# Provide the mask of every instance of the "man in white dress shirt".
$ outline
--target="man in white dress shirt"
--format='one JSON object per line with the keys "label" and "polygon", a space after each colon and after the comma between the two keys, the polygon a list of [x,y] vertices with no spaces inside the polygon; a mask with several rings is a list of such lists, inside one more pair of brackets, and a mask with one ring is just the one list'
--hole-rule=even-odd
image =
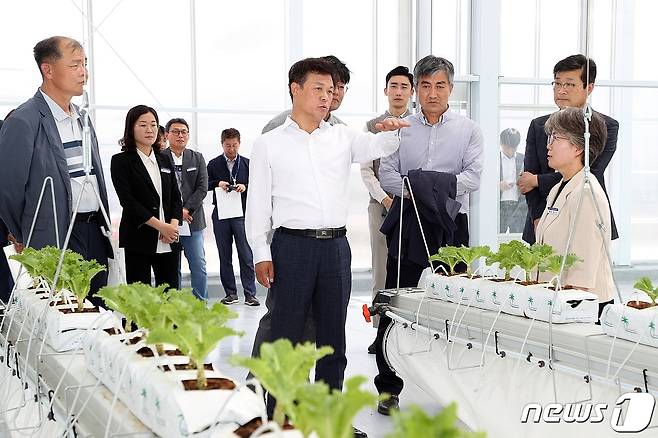
{"label": "man in white dress shirt", "polygon": [[351,164],[357,162],[367,162],[396,151],[400,140],[396,131],[409,124],[395,118],[384,119],[377,128],[383,132],[375,135],[350,129],[343,125],[331,126],[323,120],[329,110],[336,81],[333,68],[327,61],[317,58],[308,58],[294,63],[289,72],[289,88],[293,105],[292,113],[282,125],[255,140],[250,163],[250,195],[247,200],[246,223],[247,238],[253,251],[257,281],[269,290],[272,299],[271,334],[267,342],[286,337],[296,344],[304,338],[304,324],[311,305],[316,329],[316,344],[333,346],[334,353],[318,361],[315,372],[316,380],[324,381],[332,388],[341,389],[347,360],[345,354],[345,320],[351,289],[351,254],[345,230],[349,197],[348,182]]}

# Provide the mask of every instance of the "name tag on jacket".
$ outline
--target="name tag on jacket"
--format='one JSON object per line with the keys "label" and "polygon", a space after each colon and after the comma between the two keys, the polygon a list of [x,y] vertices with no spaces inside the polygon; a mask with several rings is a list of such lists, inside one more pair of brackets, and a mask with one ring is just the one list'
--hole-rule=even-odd
{"label": "name tag on jacket", "polygon": [[172,174],[171,173],[171,169],[167,168],[162,168],[160,169],[162,173]]}
{"label": "name tag on jacket", "polygon": [[559,213],[559,209],[554,207],[548,207],[547,210],[548,215],[555,215]]}
{"label": "name tag on jacket", "polygon": [[187,169],[188,172],[197,170],[197,167],[191,167]]}

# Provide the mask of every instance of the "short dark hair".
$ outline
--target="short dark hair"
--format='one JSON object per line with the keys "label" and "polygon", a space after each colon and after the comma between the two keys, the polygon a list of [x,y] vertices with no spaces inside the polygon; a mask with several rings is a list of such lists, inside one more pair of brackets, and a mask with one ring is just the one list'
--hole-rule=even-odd
{"label": "short dark hair", "polygon": [[351,72],[343,62],[335,56],[331,55],[327,55],[320,58],[329,62],[335,68],[335,73],[338,77],[338,81],[342,82],[345,84],[349,84],[351,76],[350,75]]}
{"label": "short dark hair", "polygon": [[291,86],[293,82],[303,86],[307,78],[308,74],[312,73],[319,74],[326,74],[331,76],[334,85],[340,80],[334,67],[330,62],[323,58],[306,58],[294,63],[291,67],[288,75],[289,79],[288,88],[292,100],[292,95]]}
{"label": "short dark hair", "polygon": [[411,85],[413,88],[413,74],[409,72],[409,71],[408,67],[400,65],[391,70],[386,76],[386,86],[388,86],[388,83],[392,76],[405,76],[408,78]]}
{"label": "short dark hair", "polygon": [[517,148],[520,141],[520,134],[518,130],[513,128],[507,128],[501,132],[500,137],[500,144],[503,145],[503,144],[513,148]]}
{"label": "short dark hair", "polygon": [[240,133],[237,129],[233,128],[227,128],[222,131],[221,136],[221,142],[223,143],[225,140],[230,139],[237,138],[238,142],[240,142]]}
{"label": "short dark hair", "polygon": [[[134,151],[137,147],[134,136],[134,127],[138,119],[143,115],[148,113],[152,113],[156,119],[156,123],[159,123],[157,112],[151,107],[144,105],[137,105],[129,110],[126,116],[124,131],[123,137],[118,141],[122,151]],[[156,140],[152,146],[155,151],[159,153],[160,149],[157,137]]]}
{"label": "short dark hair", "polygon": [[[554,132],[567,136],[570,142],[580,149],[584,149],[585,145],[584,135],[585,129],[584,114],[582,109],[573,107],[567,107],[552,114],[547,121],[544,128],[548,136]],[[593,162],[603,149],[607,138],[607,128],[604,120],[598,113],[592,113],[592,118],[589,124],[590,137],[589,152],[590,162]],[[584,164],[584,153],[581,157]]]}
{"label": "short dark hair", "polygon": [[189,127],[188,123],[185,119],[181,118],[173,118],[167,122],[165,128],[167,133],[168,132],[169,132],[172,125],[176,123],[185,125],[189,132]]}
{"label": "short dark hair", "polygon": [[[583,83],[583,88],[587,88],[588,82],[586,65],[587,67],[587,58],[581,54],[575,54],[567,57],[557,62],[554,67],[553,72],[554,78],[557,73],[576,70],[581,70],[581,80]],[[592,84],[595,82],[597,71],[596,63],[590,57],[589,62],[589,83]]]}
{"label": "short dark hair", "polygon": [[62,53],[60,49],[60,43],[67,41],[70,46],[75,49],[82,49],[82,45],[76,40],[68,37],[58,36],[53,36],[37,42],[33,49],[33,54],[40,73],[43,76],[40,68],[43,63],[56,61],[62,57]]}
{"label": "short dark hair", "polygon": [[444,71],[447,75],[449,84],[452,85],[454,77],[454,67],[452,63],[446,59],[441,57],[437,57],[433,55],[428,55],[417,62],[414,68],[414,78],[416,82],[415,84],[416,88],[421,77],[434,75],[440,71]]}

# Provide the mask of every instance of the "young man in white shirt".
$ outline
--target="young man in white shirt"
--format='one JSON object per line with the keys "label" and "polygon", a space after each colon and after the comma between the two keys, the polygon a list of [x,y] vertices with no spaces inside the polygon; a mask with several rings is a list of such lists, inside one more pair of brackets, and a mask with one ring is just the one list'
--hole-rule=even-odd
{"label": "young man in white shirt", "polygon": [[254,142],[250,164],[250,195],[247,199],[246,226],[247,237],[254,254],[255,269],[257,281],[267,288],[272,300],[270,342],[284,337],[296,344],[303,339],[305,321],[312,304],[317,346],[332,345],[334,353],[317,361],[315,379],[323,381],[332,388],[341,389],[347,360],[345,354],[345,331],[346,313],[351,291],[351,252],[345,235],[348,203],[348,182],[351,162],[367,162],[395,151],[400,140],[396,131],[408,124],[395,118],[387,118],[377,126],[381,133],[375,135],[350,129],[343,125],[330,125],[324,121],[334,93],[334,69],[327,61],[317,58],[308,58],[294,63],[289,72],[289,89],[293,104],[292,113],[281,126],[261,136]]}

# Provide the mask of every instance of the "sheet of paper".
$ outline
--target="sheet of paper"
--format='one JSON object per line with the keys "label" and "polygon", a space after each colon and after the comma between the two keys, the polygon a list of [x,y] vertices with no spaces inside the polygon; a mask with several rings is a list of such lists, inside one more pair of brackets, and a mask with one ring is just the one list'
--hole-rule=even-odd
{"label": "sheet of paper", "polygon": [[241,194],[235,191],[227,192],[218,187],[214,189],[217,201],[218,217],[220,220],[238,217],[243,217]]}
{"label": "sheet of paper", "polygon": [[179,225],[179,236],[190,236],[191,234],[189,223],[183,219],[182,224]]}

